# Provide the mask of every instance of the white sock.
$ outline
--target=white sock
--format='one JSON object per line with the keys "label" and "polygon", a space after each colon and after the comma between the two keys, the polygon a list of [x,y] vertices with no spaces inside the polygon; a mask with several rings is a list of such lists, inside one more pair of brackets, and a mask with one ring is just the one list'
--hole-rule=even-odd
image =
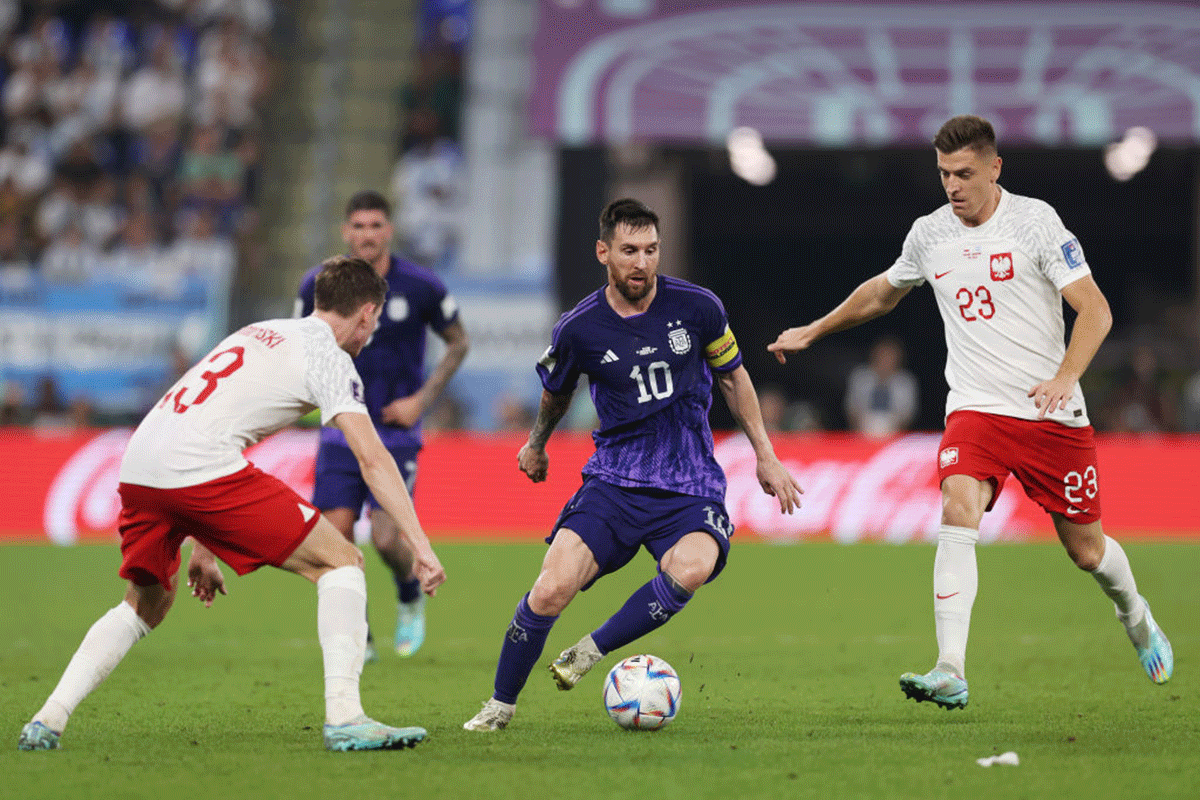
{"label": "white sock", "polygon": [[122,601],[94,623],[89,630],[66,668],[58,684],[43,706],[32,719],[59,733],[63,732],[70,716],[81,701],[105,679],[137,641],[150,632],[150,628],[127,602]]}
{"label": "white sock", "polygon": [[346,566],[328,571],[317,581],[318,601],[318,634],[323,653],[325,680],[326,724],[342,725],[364,714],[361,702],[359,684],[364,660],[367,632],[365,575],[360,567]]}
{"label": "white sock", "polygon": [[979,531],[973,529],[943,524],[939,529],[938,544],[934,567],[935,621],[939,651],[937,667],[950,670],[965,678],[965,655],[969,631],[971,610],[977,593],[978,577],[975,549]]}
{"label": "white sock", "polygon": [[1091,573],[1106,595],[1114,601],[1117,618],[1125,625],[1128,635],[1135,645],[1142,647],[1149,646],[1149,629],[1145,619],[1145,606],[1138,592],[1136,584],[1127,556],[1119,543],[1105,534],[1105,551],[1100,563]]}

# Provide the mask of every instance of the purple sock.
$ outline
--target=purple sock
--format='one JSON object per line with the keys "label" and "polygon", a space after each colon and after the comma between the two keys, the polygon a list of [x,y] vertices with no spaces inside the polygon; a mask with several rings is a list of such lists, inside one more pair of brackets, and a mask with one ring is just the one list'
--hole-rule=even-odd
{"label": "purple sock", "polygon": [[660,574],[636,591],[623,606],[598,629],[592,633],[592,638],[601,653],[606,654],[639,638],[663,625],[676,613],[682,610],[691,597],[675,588]]}
{"label": "purple sock", "polygon": [[526,594],[519,603],[506,633],[496,670],[494,698],[504,703],[515,703],[532,669],[541,655],[548,635],[558,617],[538,615],[529,608]]}
{"label": "purple sock", "polygon": [[402,580],[396,579],[396,583],[398,591],[398,598],[401,603],[410,603],[415,601],[420,597],[421,593],[420,582],[415,578]]}

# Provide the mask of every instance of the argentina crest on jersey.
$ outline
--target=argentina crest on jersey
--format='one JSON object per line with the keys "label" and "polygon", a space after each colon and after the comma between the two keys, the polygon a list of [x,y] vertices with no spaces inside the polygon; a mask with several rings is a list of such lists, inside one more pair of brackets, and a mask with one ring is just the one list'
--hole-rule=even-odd
{"label": "argentina crest on jersey", "polygon": [[689,333],[682,325],[681,321],[676,320],[674,323],[668,322],[668,334],[669,344],[673,353],[680,355],[686,354],[691,348],[691,343]]}

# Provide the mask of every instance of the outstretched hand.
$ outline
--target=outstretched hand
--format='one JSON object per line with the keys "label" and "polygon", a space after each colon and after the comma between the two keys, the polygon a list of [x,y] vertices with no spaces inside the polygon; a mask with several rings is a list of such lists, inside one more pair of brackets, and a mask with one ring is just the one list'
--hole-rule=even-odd
{"label": "outstretched hand", "polygon": [[202,601],[206,607],[211,607],[217,593],[227,595],[222,572],[211,552],[203,550],[197,544],[189,557],[188,570],[188,585],[191,589],[192,596]]}
{"label": "outstretched hand", "polygon": [[808,348],[816,339],[814,324],[797,327],[787,329],[780,333],[775,342],[768,345],[767,350],[773,354],[781,364],[786,364],[786,355]]}
{"label": "outstretched hand", "polygon": [[757,466],[756,475],[764,492],[778,499],[782,513],[790,514],[801,505],[799,494],[804,492],[795,478],[776,457],[768,459],[760,459]]}

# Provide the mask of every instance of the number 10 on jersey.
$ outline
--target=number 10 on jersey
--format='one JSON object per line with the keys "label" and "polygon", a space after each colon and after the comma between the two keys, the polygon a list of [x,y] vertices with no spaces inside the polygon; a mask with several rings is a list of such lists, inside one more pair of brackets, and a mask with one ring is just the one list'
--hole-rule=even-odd
{"label": "number 10 on jersey", "polygon": [[653,399],[663,400],[671,396],[674,390],[672,374],[668,363],[664,361],[652,362],[647,368],[644,377],[641,365],[635,365],[629,376],[636,382],[638,393],[638,404],[649,402]]}

